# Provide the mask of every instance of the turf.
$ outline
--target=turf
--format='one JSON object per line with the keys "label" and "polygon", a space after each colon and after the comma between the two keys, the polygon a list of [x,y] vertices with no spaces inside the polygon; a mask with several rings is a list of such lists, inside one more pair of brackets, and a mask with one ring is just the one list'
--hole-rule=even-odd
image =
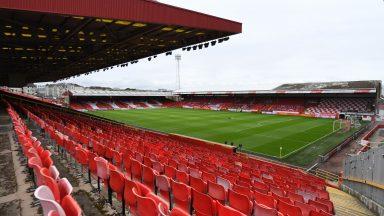
{"label": "turf", "polygon": [[[282,147],[282,157],[286,156],[298,149],[315,141],[331,133],[333,129],[333,120],[290,116],[267,115],[251,113],[242,113],[219,111],[200,110],[169,108],[164,108],[160,109],[115,110],[107,111],[94,111],[90,113],[103,117],[129,124],[169,133],[175,133],[203,139],[223,143],[226,141],[235,143],[235,145],[242,144],[245,150],[274,157],[280,157],[280,147]],[[316,151],[311,157],[315,157],[318,155]]]}

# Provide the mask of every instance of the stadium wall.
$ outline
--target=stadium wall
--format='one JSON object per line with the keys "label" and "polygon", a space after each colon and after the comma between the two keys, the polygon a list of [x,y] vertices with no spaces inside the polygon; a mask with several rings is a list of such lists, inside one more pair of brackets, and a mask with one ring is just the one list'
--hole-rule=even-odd
{"label": "stadium wall", "polygon": [[363,202],[373,211],[380,215],[384,215],[384,171],[383,167],[384,163],[384,146],[380,146],[382,147],[375,148],[361,154],[347,157],[344,164],[343,182],[341,188],[352,194],[356,196]]}

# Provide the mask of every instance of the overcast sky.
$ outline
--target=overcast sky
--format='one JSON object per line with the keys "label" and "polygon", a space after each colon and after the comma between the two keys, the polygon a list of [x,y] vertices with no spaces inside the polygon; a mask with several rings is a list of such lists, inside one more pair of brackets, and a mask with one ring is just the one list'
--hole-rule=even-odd
{"label": "overcast sky", "polygon": [[[183,90],[232,90],[271,89],[282,83],[324,81],[359,80],[384,80],[384,4],[383,0],[220,0],[160,0],[162,2],[238,21],[243,23],[243,33],[232,37],[229,41],[218,46],[192,52],[177,51],[172,53],[181,53],[182,57],[181,66],[181,86]],[[154,89],[164,88],[169,89],[176,89],[176,63],[173,56],[162,55],[150,62],[142,60],[137,64],[84,76],[78,77],[65,82],[73,82],[85,86],[96,85],[125,88]]]}

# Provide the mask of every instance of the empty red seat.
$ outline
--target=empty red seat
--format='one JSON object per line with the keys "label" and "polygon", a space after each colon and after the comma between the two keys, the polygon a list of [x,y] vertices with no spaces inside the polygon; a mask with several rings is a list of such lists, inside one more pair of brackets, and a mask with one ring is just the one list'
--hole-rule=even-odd
{"label": "empty red seat", "polygon": [[163,168],[165,168],[165,175],[171,179],[176,179],[176,169],[174,167],[168,166],[167,165]]}
{"label": "empty red seat", "polygon": [[253,215],[254,216],[277,216],[278,214],[277,210],[273,208],[268,207],[264,205],[261,205],[255,202],[254,204]]}
{"label": "empty red seat", "polygon": [[209,181],[214,182],[216,182],[216,176],[214,174],[206,172],[203,171],[202,174],[202,178],[205,182]]}
{"label": "empty red seat", "polygon": [[82,215],[82,211],[81,208],[77,202],[73,198],[71,195],[68,195],[64,197],[61,203],[61,205],[63,209],[65,212],[66,216],[80,216]]}
{"label": "empty red seat", "polygon": [[110,170],[110,186],[112,190],[112,191],[116,192],[118,201],[119,200],[122,200],[122,211],[124,214],[125,210],[125,204],[124,193],[125,181],[125,177],[123,173],[117,170]]}
{"label": "empty red seat", "polygon": [[245,195],[250,199],[253,199],[254,194],[253,193],[249,188],[235,184],[232,187],[233,190],[238,193]]}
{"label": "empty red seat", "polygon": [[156,184],[157,192],[158,196],[159,196],[165,200],[169,203],[170,203],[171,195],[171,187],[170,180],[167,176],[163,175],[156,175]]}
{"label": "empty red seat", "polygon": [[202,176],[202,172],[197,169],[191,168],[189,168],[189,172],[190,176],[194,177],[195,178],[201,178]]}
{"label": "empty red seat", "polygon": [[267,184],[261,182],[255,181],[254,181],[252,185],[254,189],[255,190],[257,191],[265,194],[269,192],[269,188]]}
{"label": "empty red seat", "polygon": [[135,195],[137,202],[137,207],[136,214],[139,216],[155,216],[159,215],[159,212],[158,207],[155,201],[152,199],[148,197],[141,196],[137,193],[137,189],[135,188],[132,189],[134,195]]}
{"label": "empty red seat", "polygon": [[300,208],[303,216],[309,216],[311,211],[316,211],[316,207],[312,206],[308,204],[296,201],[294,202],[295,206],[296,206]]}
{"label": "empty red seat", "polygon": [[187,173],[189,173],[189,169],[187,165],[180,163],[177,165],[177,169],[180,171]]}
{"label": "empty red seat", "polygon": [[252,212],[253,206],[252,202],[251,202],[247,196],[233,191],[233,190],[230,189],[228,192],[228,196],[229,206],[245,214],[250,216]]}
{"label": "empty red seat", "polygon": [[134,159],[131,159],[131,179],[137,181],[141,182],[142,180],[142,164],[138,161]]}
{"label": "empty red seat", "polygon": [[186,174],[188,173],[182,171],[176,170],[176,180],[185,184],[189,185],[189,174]]}
{"label": "empty red seat", "polygon": [[292,200],[293,202],[297,202],[295,201],[303,203],[305,202],[303,196],[300,195],[295,193],[289,192],[287,193],[287,197],[289,197],[291,201]]}
{"label": "empty red seat", "polygon": [[174,204],[174,206],[179,208],[186,212],[190,212],[191,200],[192,196],[191,195],[191,188],[187,185],[183,183],[176,182],[172,180],[172,189]]}
{"label": "empty red seat", "polygon": [[159,162],[155,161],[154,163],[153,161],[152,168],[160,174],[163,174],[164,172],[164,165]]}
{"label": "empty red seat", "polygon": [[196,178],[192,176],[190,176],[190,186],[197,191],[203,193],[207,193],[207,183],[206,183],[200,178]]}
{"label": "empty red seat", "polygon": [[212,197],[214,199],[224,204],[226,204],[225,203],[227,199],[227,194],[225,188],[223,186],[216,183],[214,183],[210,181],[208,181],[208,195]]}
{"label": "empty red seat", "polygon": [[246,215],[235,209],[228,206],[223,205],[218,202],[217,205],[218,216],[246,216]]}
{"label": "empty red seat", "polygon": [[329,200],[327,199],[319,198],[317,196],[316,201],[324,204],[327,205],[329,210],[331,210],[328,212],[332,213],[334,212],[334,208],[333,203]]}
{"label": "empty red seat", "polygon": [[256,202],[261,205],[263,205],[269,208],[273,208],[273,210],[276,206],[276,202],[273,196],[264,194],[257,191],[254,191],[254,196],[255,202]]}
{"label": "empty red seat", "polygon": [[192,190],[193,192],[193,207],[197,216],[215,216],[217,212],[216,201],[215,201],[209,196],[205,194]]}
{"label": "empty red seat", "polygon": [[151,191],[155,192],[155,174],[153,169],[147,166],[143,165],[143,172],[142,174],[143,184],[147,186]]}
{"label": "empty red seat", "polygon": [[60,203],[61,202],[60,191],[59,187],[56,181],[50,175],[50,173],[48,169],[44,167],[45,168],[41,168],[40,171],[41,176],[43,177],[44,183],[52,192],[56,201],[56,202]]}
{"label": "empty red seat", "polygon": [[325,204],[321,203],[317,201],[311,200],[311,198],[308,202],[308,204],[313,206],[320,210],[323,210],[324,212],[331,213],[331,209],[329,209],[329,207]]}
{"label": "empty red seat", "polygon": [[318,211],[320,212],[315,211],[311,211],[310,214],[310,216],[331,216],[333,215],[322,210]]}
{"label": "empty red seat", "polygon": [[285,215],[289,215],[302,216],[302,213],[300,208],[284,202],[279,200],[277,203],[277,210]]}
{"label": "empty red seat", "polygon": [[216,183],[223,186],[226,191],[227,191],[232,188],[232,186],[231,182],[227,179],[220,176],[217,176],[216,181]]}

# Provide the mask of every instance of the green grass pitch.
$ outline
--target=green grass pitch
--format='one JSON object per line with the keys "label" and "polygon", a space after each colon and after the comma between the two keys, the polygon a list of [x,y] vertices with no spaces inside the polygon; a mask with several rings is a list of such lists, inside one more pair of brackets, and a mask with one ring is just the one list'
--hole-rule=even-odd
{"label": "green grass pitch", "polygon": [[[171,108],[162,108],[160,109],[115,110],[107,111],[94,111],[89,113],[103,117],[132,125],[143,127],[169,133],[175,133],[217,142],[224,143],[224,141],[233,142],[237,145],[241,143],[244,149],[250,151],[274,157],[280,157],[280,147],[282,147],[282,155],[283,157],[308,144],[320,139],[333,131],[333,120],[329,119],[321,119],[290,116],[266,115],[251,113],[243,113],[220,111],[199,110]],[[314,158],[319,154],[315,153]]]}

